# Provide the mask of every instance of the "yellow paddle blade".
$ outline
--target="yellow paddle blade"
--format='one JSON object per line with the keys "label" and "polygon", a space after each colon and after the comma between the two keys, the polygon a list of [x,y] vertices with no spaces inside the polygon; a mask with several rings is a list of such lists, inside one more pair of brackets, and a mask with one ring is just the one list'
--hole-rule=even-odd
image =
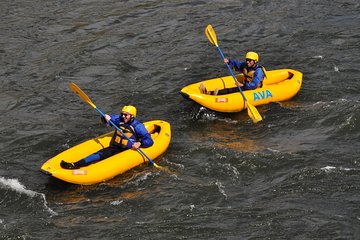
{"label": "yellow paddle blade", "polygon": [[218,47],[218,44],[216,34],[212,26],[211,25],[210,23],[206,28],[205,31],[205,33],[209,41],[214,45]]}
{"label": "yellow paddle blade", "polygon": [[92,107],[96,109],[96,106],[95,105],[90,99],[75,83],[71,82],[69,85],[69,88],[75,93],[84,101],[91,105]]}
{"label": "yellow paddle blade", "polygon": [[160,166],[155,163],[152,165],[154,166],[160,170],[161,170],[169,174],[173,174],[177,175],[176,172],[175,172],[171,170],[167,167]]}
{"label": "yellow paddle blade", "polygon": [[248,114],[253,121],[255,123],[256,123],[262,120],[262,118],[260,114],[256,108],[247,102],[247,104]]}

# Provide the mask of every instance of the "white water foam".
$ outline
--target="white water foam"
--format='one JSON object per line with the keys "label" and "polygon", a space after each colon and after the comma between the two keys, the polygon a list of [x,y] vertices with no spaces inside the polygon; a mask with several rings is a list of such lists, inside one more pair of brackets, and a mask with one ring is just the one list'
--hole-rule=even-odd
{"label": "white water foam", "polygon": [[143,182],[147,181],[148,178],[152,177],[152,176],[157,173],[147,172],[145,173],[139,173],[134,175],[126,184],[127,185],[136,186],[140,186]]}
{"label": "white water foam", "polygon": [[317,55],[312,58],[319,59],[323,59],[323,56],[319,55]]}
{"label": "white water foam", "polygon": [[328,173],[329,172],[330,172],[336,169],[336,167],[331,166],[327,166],[320,169]]}
{"label": "white water foam", "polygon": [[225,197],[226,200],[228,196],[227,196],[225,192],[225,188],[223,184],[219,181],[217,180],[215,183],[215,184],[218,188],[219,192]]}
{"label": "white water foam", "polygon": [[351,168],[337,167],[331,166],[327,166],[320,169],[328,173],[336,170],[337,169],[341,171],[357,171],[357,169]]}
{"label": "white water foam", "polygon": [[6,179],[2,177],[0,177],[0,187],[7,188],[15,191],[21,194],[24,194],[32,198],[38,196],[39,196],[43,199],[43,203],[46,210],[53,216],[57,215],[57,213],[47,206],[47,202],[46,199],[45,194],[36,192],[31,190],[26,189],[26,187],[20,183],[17,179]]}
{"label": "white water foam", "polygon": [[115,206],[117,206],[123,203],[123,200],[114,200],[116,201],[112,201],[110,204],[110,205]]}

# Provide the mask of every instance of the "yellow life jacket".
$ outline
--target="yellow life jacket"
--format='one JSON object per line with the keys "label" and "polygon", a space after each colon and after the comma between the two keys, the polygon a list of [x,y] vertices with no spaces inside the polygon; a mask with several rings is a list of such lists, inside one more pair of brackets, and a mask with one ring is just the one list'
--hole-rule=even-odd
{"label": "yellow life jacket", "polygon": [[[247,70],[247,68],[244,68],[242,72],[244,76],[245,81],[250,83],[251,82],[252,82],[254,76],[255,70],[259,69],[257,68],[262,68],[262,69],[264,73],[264,78],[266,78],[266,71],[264,67],[259,65],[256,66],[258,67],[253,68],[252,67],[250,71]],[[261,80],[260,87],[262,86],[262,82]]]}
{"label": "yellow life jacket", "polygon": [[[123,135],[120,131],[116,130],[112,138],[111,145],[120,146],[118,147],[127,148],[131,148],[131,147],[133,143],[129,143],[129,142]],[[137,141],[137,135],[136,137],[135,127],[137,124],[134,127],[133,124],[129,124],[128,126],[124,125],[126,124],[120,123],[119,127],[127,137],[135,142]]]}

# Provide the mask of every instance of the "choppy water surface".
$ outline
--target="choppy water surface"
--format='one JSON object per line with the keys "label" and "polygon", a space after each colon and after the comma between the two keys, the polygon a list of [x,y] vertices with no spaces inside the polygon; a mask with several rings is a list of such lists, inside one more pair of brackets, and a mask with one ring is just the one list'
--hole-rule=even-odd
{"label": "choppy water surface", "polygon": [[[360,42],[360,6],[358,1],[244,1],[10,1],[6,0],[0,3],[1,14],[0,35],[0,117],[1,121],[0,174],[0,239],[277,239],[358,239],[360,235],[360,164],[359,160],[360,108],[359,88]],[[56,181],[38,172],[41,164],[58,153],[84,140],[109,131],[99,123],[97,113],[70,91],[67,86],[72,81],[78,84],[105,113],[119,112],[123,104],[136,104],[140,120],[164,119],[172,124],[173,137],[169,150],[156,162],[173,170],[173,175],[149,166],[140,166],[107,182],[91,186],[78,186]],[[299,94],[289,102],[257,107],[265,120],[254,125],[245,112],[233,114],[219,114],[204,109],[182,98],[178,92],[183,87],[191,83],[228,74],[216,49],[205,38],[204,29],[210,22],[215,29],[220,46],[227,57],[241,59],[246,51],[253,50],[259,52],[262,64],[268,69],[293,68],[304,73],[303,85]]]}

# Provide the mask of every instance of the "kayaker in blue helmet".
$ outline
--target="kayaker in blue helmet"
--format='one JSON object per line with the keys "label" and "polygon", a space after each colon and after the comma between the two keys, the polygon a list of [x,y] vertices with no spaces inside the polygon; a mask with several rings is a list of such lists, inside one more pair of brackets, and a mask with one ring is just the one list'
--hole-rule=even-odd
{"label": "kayaker in blue helmet", "polygon": [[103,123],[108,124],[110,120],[122,130],[125,135],[133,141],[129,141],[117,130],[115,130],[110,143],[109,147],[104,148],[99,151],[88,156],[74,163],[71,163],[63,161],[60,164],[61,167],[65,169],[78,169],[81,167],[86,166],[90,164],[95,161],[99,161],[107,158],[123,151],[131,148],[135,150],[139,148],[140,146],[144,148],[152,146],[154,142],[153,141],[150,134],[148,132],[143,123],[135,119],[137,110],[134,106],[128,105],[130,106],[124,106],[120,115],[114,114],[109,115],[105,114],[101,119]]}
{"label": "kayaker in blue helmet", "polygon": [[[238,62],[240,61],[224,58],[224,63],[227,64],[244,75],[243,82],[236,81],[236,85],[242,88],[242,90],[250,90],[255,89],[262,86],[262,82],[265,76],[265,72],[266,72],[265,68],[259,65],[259,57],[257,53],[253,52],[248,52],[245,57],[246,60],[243,62]],[[199,88],[201,93],[215,95],[221,95],[239,92],[239,90],[237,87],[222,89],[221,90],[217,89],[213,91],[207,91],[203,83],[201,83]]]}

